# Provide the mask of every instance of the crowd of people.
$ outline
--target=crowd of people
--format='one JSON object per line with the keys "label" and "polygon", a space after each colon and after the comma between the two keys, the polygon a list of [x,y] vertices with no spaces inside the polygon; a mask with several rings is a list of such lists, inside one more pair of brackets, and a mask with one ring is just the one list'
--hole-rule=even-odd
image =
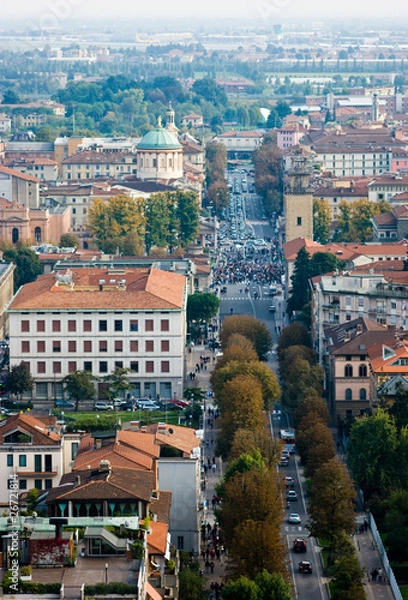
{"label": "crowd of people", "polygon": [[270,284],[274,282],[281,283],[281,278],[284,273],[284,265],[281,259],[280,251],[277,248],[275,253],[265,255],[245,256],[240,252],[236,251],[228,253],[225,257],[219,261],[213,273],[213,287],[217,288],[222,285],[244,283],[246,286],[252,283],[263,284]]}

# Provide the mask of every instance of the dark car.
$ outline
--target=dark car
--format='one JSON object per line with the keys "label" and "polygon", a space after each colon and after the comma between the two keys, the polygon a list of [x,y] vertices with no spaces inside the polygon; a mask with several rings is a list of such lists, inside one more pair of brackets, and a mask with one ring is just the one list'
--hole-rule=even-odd
{"label": "dark car", "polygon": [[308,561],[301,561],[299,564],[299,572],[302,573],[309,573],[311,574],[313,570],[312,564]]}
{"label": "dark car", "polygon": [[67,400],[63,399],[57,399],[55,402],[55,406],[58,408],[74,408],[75,406],[75,404]]}
{"label": "dark car", "polygon": [[221,291],[222,294],[227,293],[227,287],[225,286],[223,286],[220,291]]}
{"label": "dark car", "polygon": [[306,540],[301,538],[298,538],[294,540],[293,545],[293,551],[302,553],[307,551],[307,544]]}

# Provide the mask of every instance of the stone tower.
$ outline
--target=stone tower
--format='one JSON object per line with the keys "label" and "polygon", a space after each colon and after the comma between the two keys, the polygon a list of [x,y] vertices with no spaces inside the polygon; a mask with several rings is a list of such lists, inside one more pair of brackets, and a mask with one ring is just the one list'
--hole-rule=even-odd
{"label": "stone tower", "polygon": [[313,239],[313,199],[312,192],[309,186],[309,173],[306,162],[306,158],[299,154],[293,158],[293,166],[287,173],[284,197],[285,235],[285,242],[290,241],[299,237]]}
{"label": "stone tower", "polygon": [[178,129],[175,124],[175,113],[170,100],[168,107],[166,111],[166,130],[173,134],[177,135],[178,131]]}

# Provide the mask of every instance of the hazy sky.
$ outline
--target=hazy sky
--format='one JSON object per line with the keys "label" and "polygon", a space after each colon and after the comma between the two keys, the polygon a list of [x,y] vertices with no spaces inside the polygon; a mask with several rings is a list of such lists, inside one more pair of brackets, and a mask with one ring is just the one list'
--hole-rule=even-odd
{"label": "hazy sky", "polygon": [[378,18],[391,17],[398,18],[400,26],[408,25],[408,3],[402,0],[395,0],[390,5],[382,0],[342,0],[338,2],[329,2],[322,0],[208,0],[201,2],[195,0],[155,0],[154,2],[135,0],[2,0],[2,20],[18,17],[25,22],[29,21],[34,25],[43,26],[62,25],[67,22],[91,18],[99,20],[101,19],[126,20],[129,26],[134,19],[136,26],[138,20],[155,19],[162,21],[166,18],[177,20],[191,20],[192,24],[200,25],[198,18],[226,18],[232,19],[241,18],[262,23],[286,21],[302,16],[317,20],[327,19],[331,16],[346,21],[365,16],[367,18]]}

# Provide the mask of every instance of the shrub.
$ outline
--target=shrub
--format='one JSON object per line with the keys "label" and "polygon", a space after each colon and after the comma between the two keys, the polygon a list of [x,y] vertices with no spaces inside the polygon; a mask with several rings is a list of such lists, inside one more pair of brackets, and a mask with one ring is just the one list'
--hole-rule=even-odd
{"label": "shrub", "polygon": [[111,594],[126,595],[137,595],[138,591],[136,586],[127,583],[121,582],[111,582],[106,584],[104,583],[99,583],[92,585],[85,586],[84,591],[85,596],[92,597],[99,595],[107,595]]}
{"label": "shrub", "polygon": [[133,559],[143,559],[144,557],[144,548],[143,543],[138,540],[137,540],[132,544],[131,549],[131,555]]}

